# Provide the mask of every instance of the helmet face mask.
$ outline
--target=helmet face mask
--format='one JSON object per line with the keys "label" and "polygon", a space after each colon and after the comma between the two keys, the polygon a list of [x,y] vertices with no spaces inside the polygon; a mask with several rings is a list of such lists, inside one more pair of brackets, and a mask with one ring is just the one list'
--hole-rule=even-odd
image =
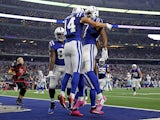
{"label": "helmet face mask", "polygon": [[83,12],[84,12],[84,9],[80,7],[75,7],[74,9],[73,7],[72,14]]}
{"label": "helmet face mask", "polygon": [[106,64],[105,63],[105,60],[102,58],[99,59],[99,64],[102,65]]}
{"label": "helmet face mask", "polygon": [[59,41],[63,42],[65,38],[64,35],[64,28],[62,27],[57,27],[55,30],[54,34],[56,39]]}
{"label": "helmet face mask", "polygon": [[137,69],[137,65],[135,64],[133,64],[132,67],[133,70]]}
{"label": "helmet face mask", "polygon": [[93,19],[99,16],[99,12],[97,8],[95,6],[91,6],[89,7],[85,10],[85,12],[86,16]]}

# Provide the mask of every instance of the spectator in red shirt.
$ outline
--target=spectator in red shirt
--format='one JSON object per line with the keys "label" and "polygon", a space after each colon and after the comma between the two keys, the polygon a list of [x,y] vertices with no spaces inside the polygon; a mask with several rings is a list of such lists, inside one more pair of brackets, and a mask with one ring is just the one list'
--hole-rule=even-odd
{"label": "spectator in red shirt", "polygon": [[21,57],[20,56],[17,60],[17,61],[16,65],[14,65],[9,69],[8,73],[12,75],[13,75],[13,81],[18,85],[18,89],[20,89],[19,95],[16,101],[17,105],[22,105],[22,100],[26,92],[27,85],[25,81],[28,75],[27,74],[26,67],[24,65],[24,59]]}

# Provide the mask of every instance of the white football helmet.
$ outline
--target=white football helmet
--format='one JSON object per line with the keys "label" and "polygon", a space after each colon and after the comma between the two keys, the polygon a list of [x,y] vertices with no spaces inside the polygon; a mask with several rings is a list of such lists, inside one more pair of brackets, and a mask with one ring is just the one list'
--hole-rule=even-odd
{"label": "white football helmet", "polygon": [[83,12],[84,12],[84,9],[80,7],[75,7],[74,9],[73,7],[72,14]]}
{"label": "white football helmet", "polygon": [[132,69],[136,69],[137,67],[137,65],[136,64],[132,64]]}
{"label": "white football helmet", "polygon": [[90,6],[85,10],[85,14],[88,15],[86,16],[93,19],[99,16],[99,12],[97,8],[94,6]]}
{"label": "white football helmet", "polygon": [[57,27],[54,32],[55,38],[59,41],[64,41],[65,37],[64,36],[64,31],[65,31],[63,27]]}
{"label": "white football helmet", "polygon": [[99,64],[102,65],[106,64],[105,63],[105,59],[104,58],[100,58],[99,60]]}

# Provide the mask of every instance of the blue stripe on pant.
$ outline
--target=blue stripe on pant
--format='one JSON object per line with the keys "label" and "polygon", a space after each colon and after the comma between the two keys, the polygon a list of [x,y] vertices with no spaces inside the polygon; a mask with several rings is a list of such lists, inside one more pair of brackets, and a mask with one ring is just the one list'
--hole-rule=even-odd
{"label": "blue stripe on pant", "polygon": [[94,69],[94,45],[92,44],[90,44],[90,71],[93,71]]}
{"label": "blue stripe on pant", "polygon": [[[72,86],[71,90],[72,91],[70,92],[75,94],[76,90],[77,87],[79,82],[81,69],[82,55],[82,49],[81,42],[77,41],[77,48],[78,58],[78,62],[77,71],[73,73],[73,76],[71,82]],[[74,67],[73,65],[72,67]]]}
{"label": "blue stripe on pant", "polygon": [[[81,68],[82,56],[82,49],[81,42],[77,41],[77,47],[78,57],[78,61],[77,72],[80,72]],[[73,65],[73,67],[74,67],[74,66]]]}

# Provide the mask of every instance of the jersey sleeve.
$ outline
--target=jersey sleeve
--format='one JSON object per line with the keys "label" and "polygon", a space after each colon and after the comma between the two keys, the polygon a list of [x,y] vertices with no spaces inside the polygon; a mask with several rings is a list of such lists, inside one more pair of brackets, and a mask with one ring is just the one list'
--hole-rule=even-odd
{"label": "jersey sleeve", "polygon": [[94,21],[99,22],[103,23],[103,19],[99,18],[95,18],[97,19]]}
{"label": "jersey sleeve", "polygon": [[137,71],[140,72],[140,68],[137,68]]}
{"label": "jersey sleeve", "polygon": [[53,40],[49,42],[49,49],[55,49],[55,42]]}
{"label": "jersey sleeve", "polygon": [[76,17],[77,17],[81,18],[85,16],[85,13],[83,12],[79,12],[81,13],[77,13]]}

